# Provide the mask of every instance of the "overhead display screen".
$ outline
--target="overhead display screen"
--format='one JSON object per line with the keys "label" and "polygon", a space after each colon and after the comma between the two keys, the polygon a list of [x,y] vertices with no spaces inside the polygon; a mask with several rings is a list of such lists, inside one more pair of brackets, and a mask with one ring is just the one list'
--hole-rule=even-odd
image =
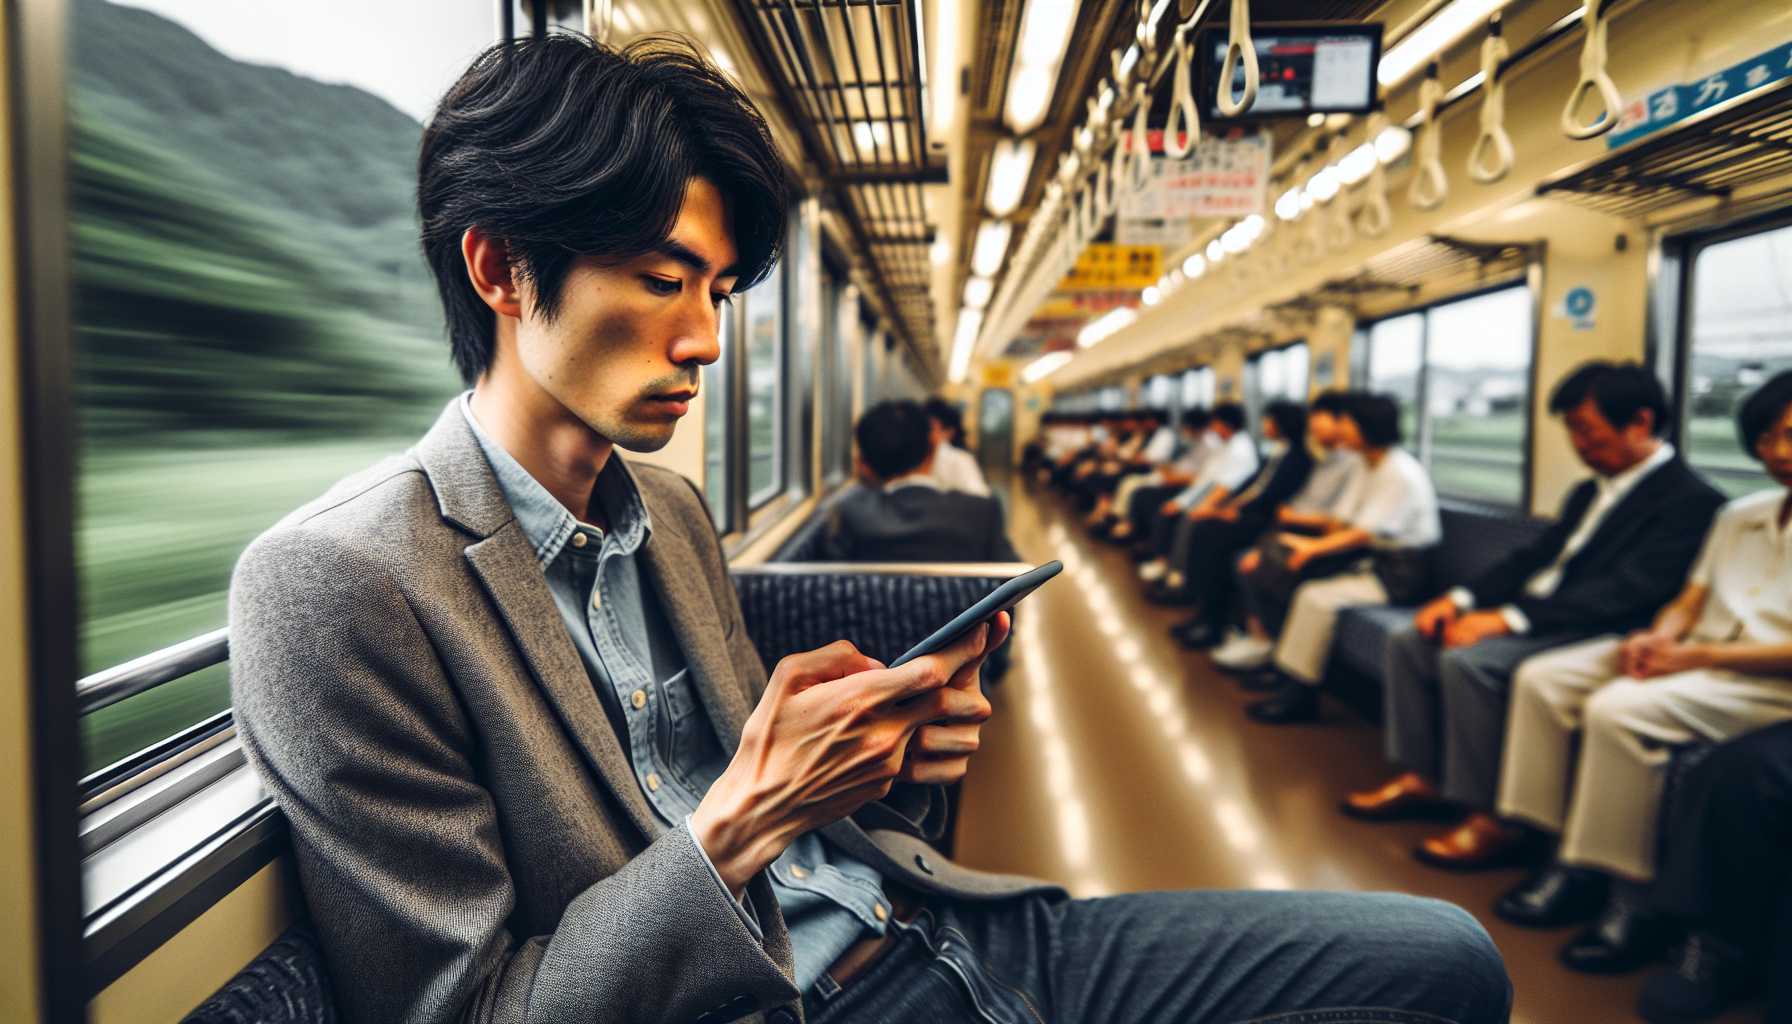
{"label": "overhead display screen", "polygon": [[[1381,55],[1382,26],[1378,23],[1330,26],[1265,26],[1252,28],[1260,70],[1259,92],[1253,104],[1240,117],[1251,118],[1306,115],[1313,113],[1366,113],[1376,107],[1376,68]],[[1225,29],[1206,29],[1197,37],[1197,52],[1201,57],[1201,87],[1206,119],[1224,119],[1217,106],[1217,88],[1229,39]],[[1243,90],[1243,67],[1236,69],[1232,86],[1234,97]]]}

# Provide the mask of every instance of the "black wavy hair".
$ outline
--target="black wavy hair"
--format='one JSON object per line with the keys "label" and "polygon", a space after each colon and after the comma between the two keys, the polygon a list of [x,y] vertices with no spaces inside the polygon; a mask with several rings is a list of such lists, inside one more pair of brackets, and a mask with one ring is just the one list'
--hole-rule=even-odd
{"label": "black wavy hair", "polygon": [[882,402],[866,411],[855,426],[855,436],[863,462],[880,478],[886,481],[913,471],[921,465],[932,451],[930,419],[920,404],[908,399]]}
{"label": "black wavy hair", "polygon": [[1664,436],[1670,427],[1670,404],[1663,384],[1652,372],[1636,363],[1618,363],[1596,360],[1581,365],[1560,382],[1551,394],[1548,408],[1552,414],[1564,415],[1591,397],[1603,418],[1619,430],[1634,422],[1645,409],[1652,414],[1652,433],[1656,436]]}
{"label": "black wavy hair", "polygon": [[423,133],[418,163],[418,201],[424,256],[437,280],[456,366],[469,384],[489,367],[495,344],[495,317],[470,284],[460,246],[466,229],[477,226],[506,243],[513,272],[534,284],[534,311],[550,321],[559,312],[562,289],[575,259],[581,255],[618,263],[654,250],[667,240],[693,178],[712,182],[725,201],[736,251],[737,292],[761,281],[780,258],[792,188],[763,119],[747,96],[684,39],[651,36],[617,50],[574,32],[498,43],[479,55],[444,96]]}
{"label": "black wavy hair", "polygon": [[1744,449],[1750,456],[1758,459],[1757,447],[1761,438],[1785,413],[1788,406],[1792,406],[1792,369],[1776,375],[1747,397],[1738,411],[1737,418],[1738,435]]}
{"label": "black wavy hair", "polygon": [[1329,390],[1314,398],[1311,404],[1311,412],[1325,412],[1334,416],[1341,415],[1347,412],[1351,401],[1351,392],[1336,390]]}
{"label": "black wavy hair", "polygon": [[1183,411],[1181,419],[1181,426],[1185,429],[1205,429],[1209,424],[1212,418],[1212,414],[1206,407],[1194,406]]}
{"label": "black wavy hair", "polygon": [[1386,394],[1361,392],[1352,394],[1345,412],[1356,424],[1365,444],[1373,448],[1387,448],[1400,444],[1403,438],[1398,400]]}
{"label": "black wavy hair", "polygon": [[1292,448],[1305,444],[1307,417],[1307,410],[1299,404],[1284,399],[1270,402],[1263,414],[1265,418],[1273,422],[1279,434]]}

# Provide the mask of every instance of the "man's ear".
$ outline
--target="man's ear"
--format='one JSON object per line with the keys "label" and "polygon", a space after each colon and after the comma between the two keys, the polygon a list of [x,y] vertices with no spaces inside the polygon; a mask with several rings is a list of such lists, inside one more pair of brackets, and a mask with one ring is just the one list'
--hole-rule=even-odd
{"label": "man's ear", "polygon": [[507,245],[501,240],[486,233],[478,227],[470,227],[462,235],[461,248],[470,283],[481,299],[498,315],[521,319],[522,301],[510,263]]}

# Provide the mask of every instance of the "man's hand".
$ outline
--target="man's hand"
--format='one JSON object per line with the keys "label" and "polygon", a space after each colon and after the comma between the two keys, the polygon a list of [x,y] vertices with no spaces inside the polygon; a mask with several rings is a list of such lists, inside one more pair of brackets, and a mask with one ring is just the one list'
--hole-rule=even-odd
{"label": "man's hand", "polygon": [[1415,613],[1413,620],[1414,626],[1420,634],[1428,639],[1435,641],[1442,638],[1442,631],[1455,622],[1461,613],[1456,604],[1447,594],[1434,599],[1423,606]]}
{"label": "man's hand", "polygon": [[1299,535],[1286,533],[1278,536],[1278,542],[1291,551],[1286,560],[1287,568],[1298,573],[1315,557],[1314,550],[1316,543],[1313,539]]}
{"label": "man's hand", "polygon": [[1254,548],[1242,555],[1237,564],[1238,571],[1243,574],[1249,574],[1257,571],[1261,564],[1261,552]]}
{"label": "man's hand", "polygon": [[1180,507],[1176,501],[1173,499],[1165,502],[1161,507],[1160,512],[1163,516],[1172,516],[1176,515],[1181,511]]}
{"label": "man's hand", "polygon": [[1509,634],[1511,630],[1504,617],[1496,610],[1483,610],[1462,614],[1444,628],[1444,645],[1449,648],[1471,646],[1490,638]]}
{"label": "man's hand", "polygon": [[944,651],[889,670],[845,641],[781,659],[743,728],[740,743],[730,763],[691,816],[692,831],[730,891],[738,895],[749,879],[769,864],[799,836],[846,817],[865,804],[885,797],[897,781],[950,782],[962,777],[977,739],[976,728],[991,712],[980,690],[979,671],[984,657],[1007,636],[1008,616],[1003,614],[993,627],[983,625]]}
{"label": "man's hand", "polygon": [[1709,667],[1712,663],[1709,650],[1704,645],[1684,643],[1675,638],[1649,634],[1646,641],[1637,650],[1632,670],[1626,673],[1637,679],[1650,679],[1691,670]]}

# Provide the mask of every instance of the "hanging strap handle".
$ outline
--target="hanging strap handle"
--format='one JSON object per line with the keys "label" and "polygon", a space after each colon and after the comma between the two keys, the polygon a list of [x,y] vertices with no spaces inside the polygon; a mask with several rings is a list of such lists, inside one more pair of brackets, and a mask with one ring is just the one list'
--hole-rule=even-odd
{"label": "hanging strap handle", "polygon": [[1504,126],[1505,106],[1505,84],[1499,70],[1511,51],[1502,36],[1500,19],[1496,16],[1489,25],[1489,35],[1482,44],[1483,101],[1480,113],[1480,133],[1469,155],[1468,172],[1471,179],[1482,184],[1491,184],[1502,180],[1511,170],[1515,157],[1513,143]]}
{"label": "hanging strap handle", "polygon": [[[1193,96],[1191,83],[1192,45],[1187,38],[1188,26],[1182,25],[1175,32],[1170,58],[1175,64],[1170,109],[1164,132],[1164,152],[1173,159],[1186,158],[1200,140],[1199,111]],[[1187,122],[1187,139],[1185,144],[1181,137],[1183,120]]]}
{"label": "hanging strap handle", "polygon": [[1447,176],[1441,160],[1441,127],[1436,120],[1436,109],[1443,92],[1438,76],[1438,65],[1433,62],[1420,89],[1420,103],[1421,113],[1416,152],[1415,175],[1409,189],[1408,199],[1417,209],[1428,210],[1441,206],[1448,194]]}
{"label": "hanging strap handle", "polygon": [[[1364,202],[1360,212],[1359,229],[1368,237],[1381,237],[1391,228],[1392,215],[1385,169],[1377,150],[1376,158],[1366,182]],[[1378,112],[1370,116],[1367,127],[1368,142],[1372,149],[1388,125],[1386,115]]]}
{"label": "hanging strap handle", "polygon": [[[1334,250],[1346,248],[1355,241],[1355,230],[1351,212],[1350,191],[1339,178],[1337,191],[1328,205],[1329,222],[1326,238],[1327,247]],[[1327,159],[1335,174],[1350,150],[1344,134],[1340,132],[1332,137]]]}
{"label": "hanging strap handle", "polygon": [[1134,85],[1134,111],[1129,139],[1123,140],[1122,146],[1131,150],[1129,167],[1130,176],[1126,181],[1127,186],[1134,191],[1144,188],[1151,178],[1151,153],[1149,143],[1148,118],[1151,102],[1151,96],[1146,81],[1140,81]]}
{"label": "hanging strap handle", "polygon": [[[1258,93],[1260,81],[1258,57],[1250,32],[1249,7],[1248,0],[1232,0],[1230,15],[1229,39],[1219,81],[1217,101],[1219,110],[1227,117],[1236,117],[1253,105]],[[1244,90],[1238,97],[1234,98],[1232,84],[1241,59],[1244,71]]]}
{"label": "hanging strap handle", "polygon": [[[1566,136],[1579,140],[1588,140],[1605,134],[1616,126],[1622,101],[1615,83],[1607,72],[1608,50],[1608,22],[1605,15],[1606,0],[1585,0],[1583,19],[1585,37],[1580,62],[1580,76],[1562,112],[1561,126]],[[1599,93],[1601,104],[1598,120],[1590,122],[1577,122],[1576,113],[1587,93],[1595,90]]]}

